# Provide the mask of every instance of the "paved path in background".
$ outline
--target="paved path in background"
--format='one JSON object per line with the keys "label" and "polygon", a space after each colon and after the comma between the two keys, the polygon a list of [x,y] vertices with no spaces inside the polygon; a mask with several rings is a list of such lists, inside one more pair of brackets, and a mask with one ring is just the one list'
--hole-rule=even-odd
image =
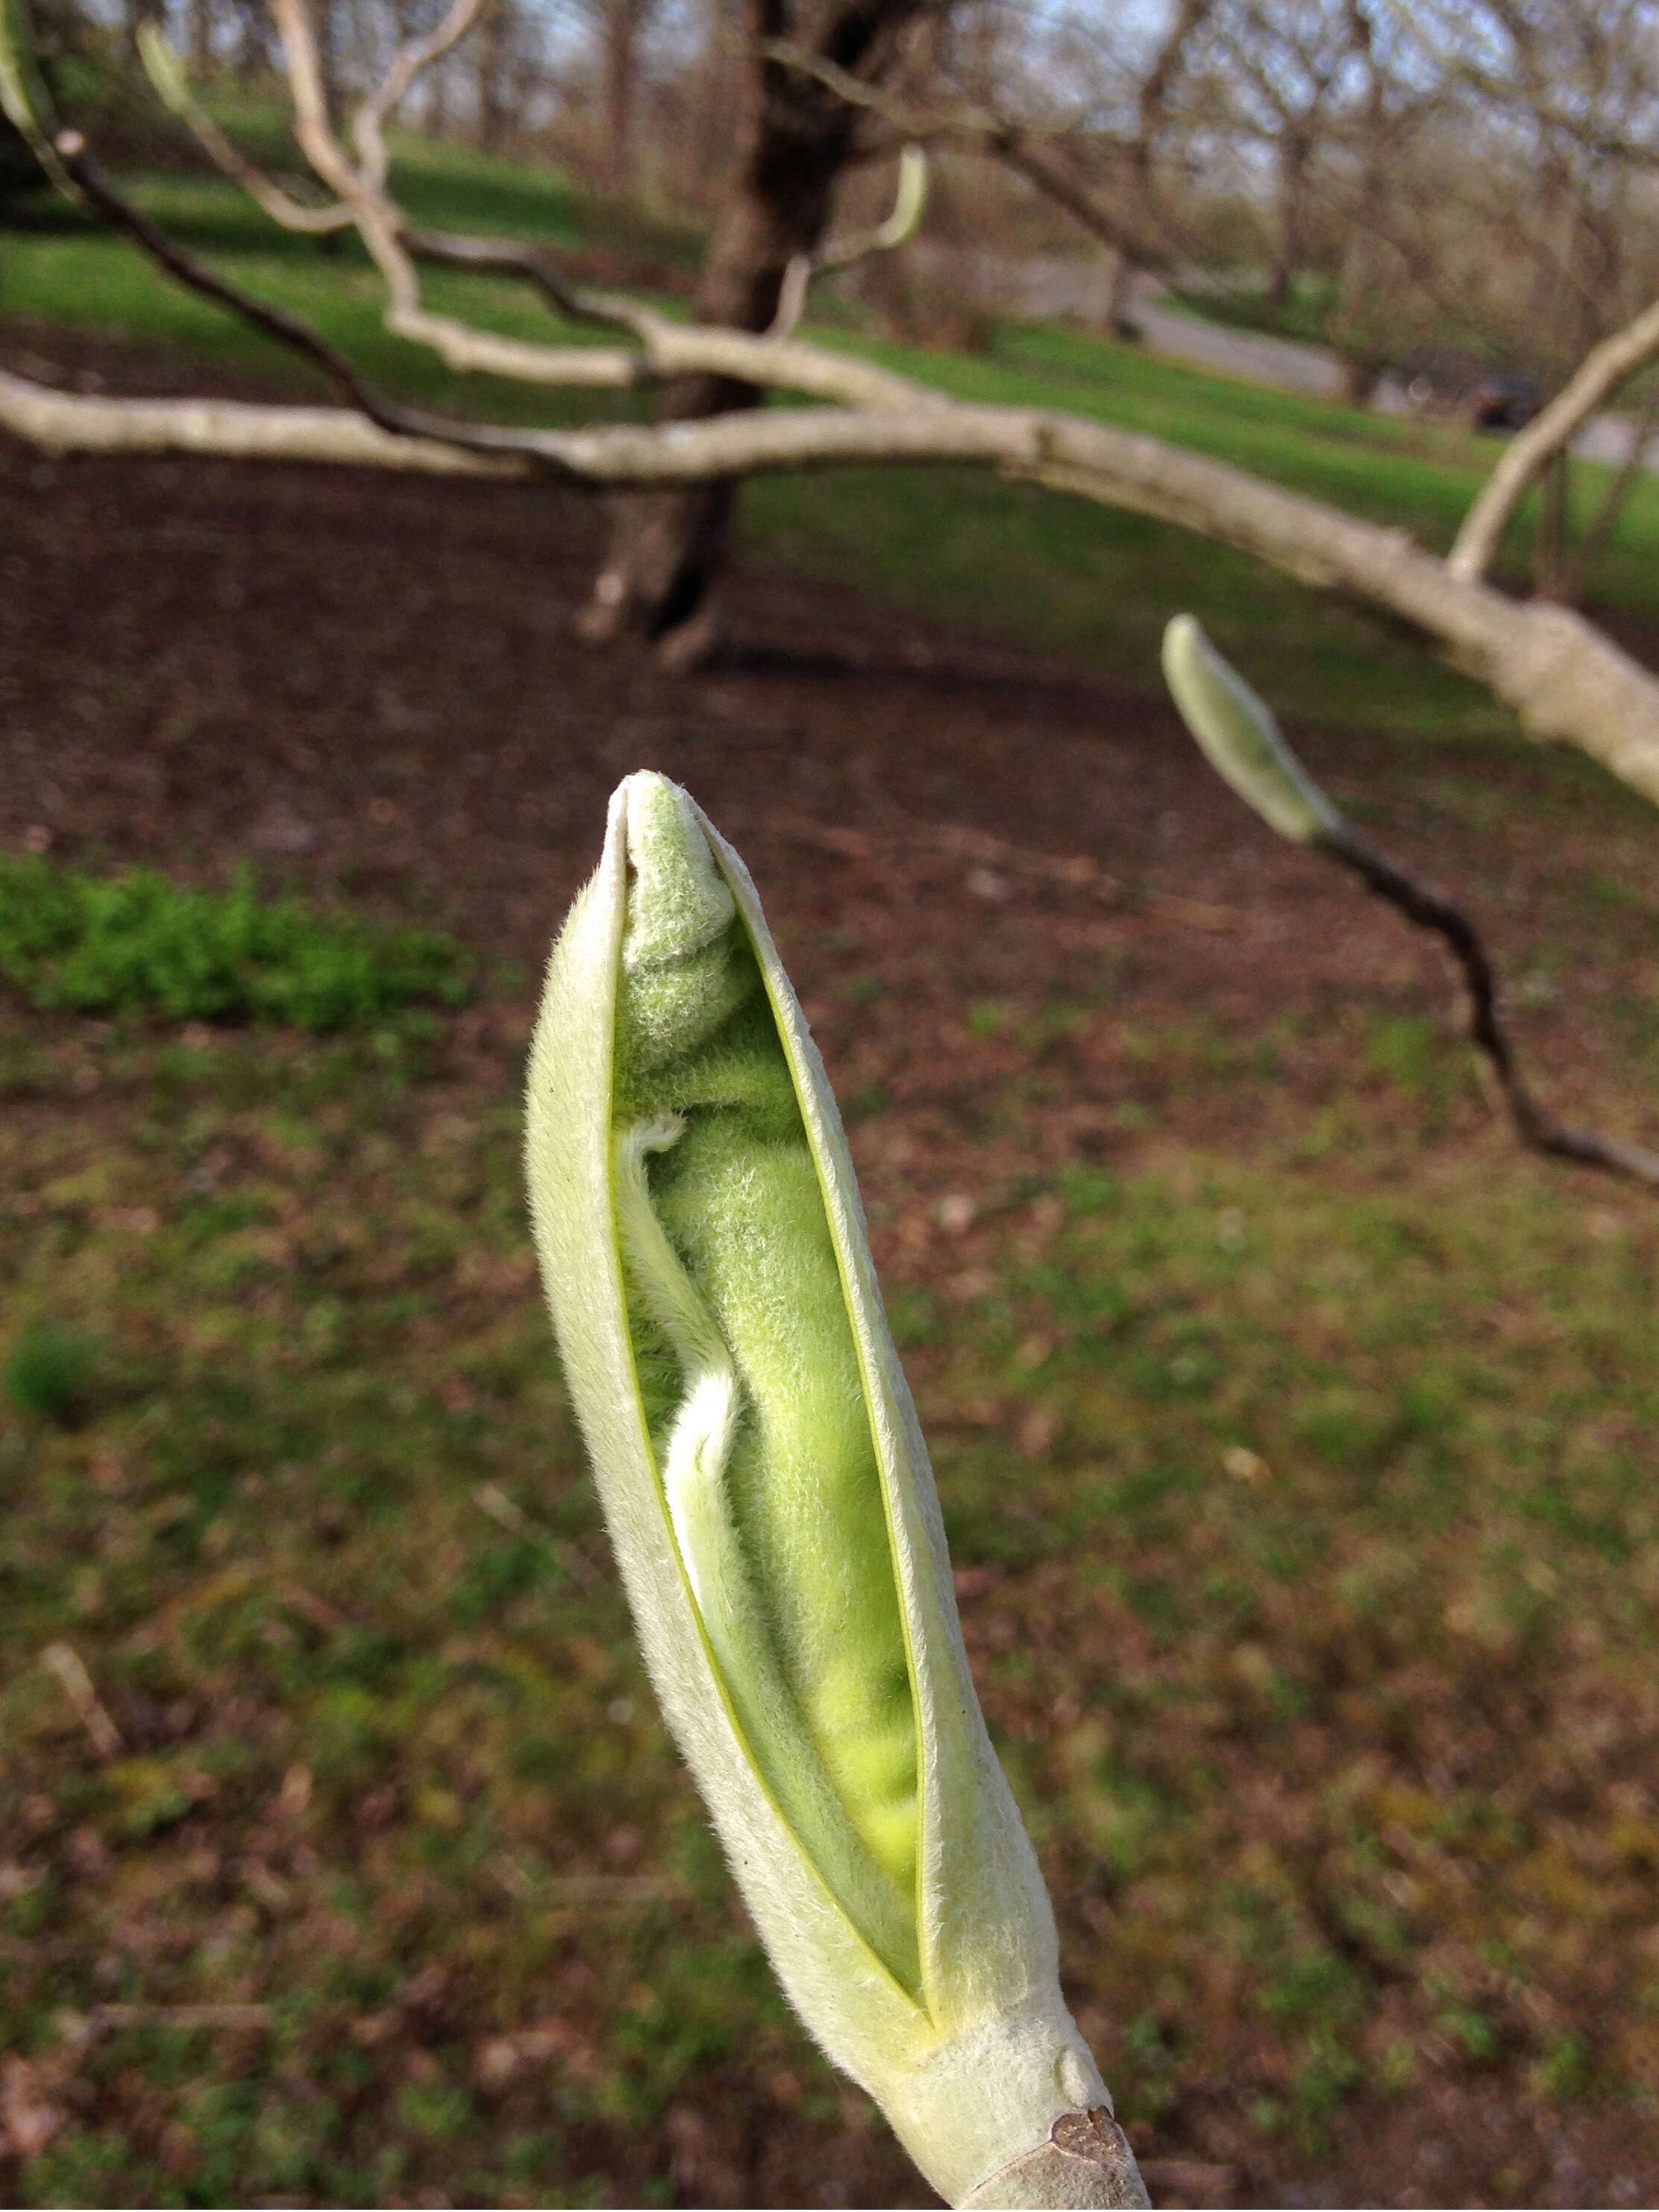
{"label": "paved path in background", "polygon": [[[1332,399],[1342,397],[1342,378],[1335,356],[1324,348],[1209,323],[1163,304],[1155,286],[1143,283],[1134,298],[1133,313],[1148,348],[1158,354],[1284,390]],[[1581,458],[1619,467],[1629,459],[1636,435],[1634,426],[1617,414],[1603,413],[1591,418],[1573,444],[1573,453]],[[1383,380],[1375,403],[1379,411],[1399,415],[1412,411],[1405,391],[1394,379]],[[1649,438],[1641,464],[1646,471],[1659,475],[1659,434]]]}
{"label": "paved path in background", "polygon": [[[1325,348],[1208,321],[1170,305],[1161,282],[1144,273],[1135,279],[1130,311],[1149,351],[1276,389],[1326,399],[1341,399],[1344,382],[1336,356]],[[1113,273],[1109,258],[1054,254],[1020,257],[939,246],[924,241],[909,251],[945,287],[1030,318],[1074,317],[1097,329],[1104,328],[1111,313]],[[1581,458],[1617,467],[1629,459],[1637,432],[1623,416],[1605,412],[1589,420],[1571,448]],[[1401,383],[1385,377],[1372,403],[1379,412],[1403,416],[1415,411]],[[1648,439],[1641,466],[1659,476],[1659,434]]]}
{"label": "paved path in background", "polygon": [[1334,355],[1316,346],[1209,322],[1162,303],[1154,287],[1144,283],[1136,289],[1132,312],[1146,346],[1159,354],[1279,389],[1327,398],[1341,398],[1343,379]]}

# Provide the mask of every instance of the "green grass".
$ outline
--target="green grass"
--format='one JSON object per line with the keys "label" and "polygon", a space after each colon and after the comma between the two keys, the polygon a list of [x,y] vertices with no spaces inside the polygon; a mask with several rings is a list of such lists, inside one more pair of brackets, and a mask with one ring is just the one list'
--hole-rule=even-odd
{"label": "green grass", "polygon": [[[27,2201],[213,2203],[279,2195],[350,2203],[425,2190],[483,2203],[652,2201],[694,2111],[842,2169],[863,2140],[771,1984],[643,1680],[534,1287],[511,1096],[348,1040],[99,1038],[35,1017],[1,1032],[4,1400],[0,1422],[0,1825],[18,1865],[1,1902],[0,2034],[59,2124],[27,2172]],[[1194,2093],[1234,2113],[1277,2170],[1321,2155],[1347,2103],[1507,2084],[1565,2116],[1591,2096],[1637,2116],[1659,2095],[1652,1810],[1605,1778],[1647,1771],[1659,1645],[1656,1228],[1638,1204],[1603,1217],[1549,1173],[1443,1152],[1413,1179],[1377,1145],[1362,1096],[1310,1173],[1304,1115],[1225,1152],[1172,1130],[1101,1169],[992,1164],[969,1282],[941,1251],[889,1273],[894,1316],[933,1445],[976,1675],[1060,1908],[1068,1987],[1131,2124],[1158,2140]],[[1207,1096],[1264,1082],[1258,1040],[1212,1028],[1190,1040]],[[70,1643],[123,1739],[101,1758],[41,1650]],[[169,2006],[263,2005],[252,2031],[173,2025]],[[1124,1088],[1173,1119],[1166,1060],[1151,1054]],[[878,1169],[869,1182],[878,1221],[933,1199]],[[1024,1077],[979,1085],[984,1115],[1018,1120]],[[971,1175],[982,1147],[933,1152],[931,1178]]]}
{"label": "green grass", "polygon": [[181,887],[153,870],[137,869],[106,880],[34,857],[0,856],[0,975],[35,1006],[111,1015],[149,1014],[169,1020],[263,1020],[319,1032],[375,1027],[417,1002],[455,1005],[465,994],[471,961],[453,940],[431,932],[374,930],[351,914],[320,916],[296,900],[261,900],[245,871],[225,893]]}
{"label": "green grass", "polygon": [[19,1413],[69,1424],[87,1402],[97,1357],[96,1341],[83,1334],[45,1322],[30,1326],[18,1337],[0,1377],[0,1387],[8,1403]]}
{"label": "green grass", "polygon": [[[1382,618],[1332,601],[1239,556],[1169,527],[968,471],[848,471],[814,479],[769,479],[746,488],[744,515],[759,545],[812,571],[872,585],[921,613],[1000,629],[1115,672],[1131,690],[1156,690],[1158,638],[1168,611],[1187,606],[1293,717],[1429,734],[1513,734],[1514,719]],[[1443,548],[1502,444],[1226,380],[1060,327],[1004,325],[984,357],[929,354],[824,329],[823,341],[870,354],[967,399],[1060,406],[1196,449]],[[219,179],[173,173],[133,180],[146,211],[257,293],[309,316],[385,387],[404,397],[507,422],[589,419],[638,402],[544,392],[496,379],[450,377],[427,351],[388,337],[380,325],[379,283],[355,242],[325,248],[275,231],[245,198]],[[232,317],[170,284],[118,240],[50,210],[30,228],[8,234],[0,275],[0,313],[110,329],[237,364],[299,391],[314,386]],[[616,211],[584,204],[557,175],[408,138],[400,143],[397,186],[420,220],[544,239],[556,246],[610,240],[684,261],[695,247],[689,232],[628,226]],[[1659,619],[1659,481],[1641,480],[1594,581],[1596,596],[1645,620]],[[582,343],[604,334],[562,327],[515,285],[437,271],[428,279],[430,303],[511,335]],[[252,109],[246,135],[270,160],[283,159],[272,112]],[[1523,565],[1531,510],[1516,518],[1508,558]],[[1607,475],[1583,467],[1577,497],[1587,510]]]}

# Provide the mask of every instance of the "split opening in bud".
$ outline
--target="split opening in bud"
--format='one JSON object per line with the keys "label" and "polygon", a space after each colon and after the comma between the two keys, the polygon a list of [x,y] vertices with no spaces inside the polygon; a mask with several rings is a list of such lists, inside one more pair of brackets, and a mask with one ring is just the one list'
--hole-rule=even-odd
{"label": "split opening in bud", "polygon": [[673,1531],[718,1677],[755,1766],[798,1841],[852,1923],[903,1990],[920,2000],[917,1731],[914,1687],[879,1465],[855,1340],[809,1137],[755,951],[695,812],[672,784],[643,775],[629,780],[627,805],[628,888],[613,1068],[613,1185],[636,1378]]}

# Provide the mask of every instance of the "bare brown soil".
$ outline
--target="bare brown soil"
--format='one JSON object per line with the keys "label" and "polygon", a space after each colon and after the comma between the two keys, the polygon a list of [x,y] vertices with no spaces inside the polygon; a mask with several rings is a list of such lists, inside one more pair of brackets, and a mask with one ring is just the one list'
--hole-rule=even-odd
{"label": "bare brown soil", "polygon": [[[729,591],[732,637],[716,667],[686,681],[665,677],[647,654],[589,654],[571,633],[600,538],[598,503],[556,490],[167,460],[48,459],[0,446],[0,709],[9,770],[0,790],[0,837],[49,830],[55,851],[217,876],[238,856],[303,889],[446,921],[478,945],[539,962],[552,925],[599,850],[605,795],[629,769],[655,767],[686,783],[738,845],[784,927],[841,922],[867,897],[901,905],[910,939],[964,950],[994,918],[1038,927],[1042,963],[1091,962],[1105,916],[1133,940],[1144,1004],[1250,1024],[1335,992],[1438,975],[1437,962],[1327,864],[1277,843],[1207,772],[1167,704],[998,641],[939,628],[847,589],[744,562]],[[1605,818],[1635,804],[1587,787],[1581,763],[1520,750],[1458,754],[1295,732],[1313,767],[1413,865],[1469,896],[1511,965],[1527,951],[1527,926],[1594,861],[1615,862]],[[237,386],[150,349],[15,325],[0,334],[0,358],[94,388],[169,392]],[[1659,641],[1625,622],[1620,643],[1659,665]],[[1564,990],[1535,1034],[1572,1024],[1575,993]],[[1483,805],[1443,804],[1445,771]],[[1001,857],[954,830],[1022,848]],[[1589,1041],[1562,1036],[1564,1071]]]}
{"label": "bare brown soil", "polygon": [[[521,1038],[529,981],[571,895],[598,855],[607,793],[624,772],[653,766],[685,782],[745,855],[775,918],[844,1096],[878,1085],[903,1128],[866,1168],[933,1190],[984,1137],[975,1104],[993,1046],[963,1055],[963,1005],[1088,997],[1105,976],[1144,1032],[1212,1024],[1237,1036],[1300,1015],[1308,1042],[1270,1086],[1188,1085],[1170,1109],[1186,1133],[1238,1139],[1325,1101],[1356,1067],[1320,1042],[1356,1004],[1379,1012],[1448,1005],[1437,958],[1322,862],[1275,843],[1209,775],[1166,707],[1008,645],[928,625],[851,592],[746,562],[731,589],[732,644],[716,668],[673,681],[644,656],[592,655],[571,635],[600,535],[596,508],[555,491],[154,460],[53,462],[0,444],[0,840],[101,865],[146,860],[210,881],[245,859],[268,881],[446,926],[525,975],[499,981],[504,1039]],[[1470,894],[1516,972],[1547,935],[1565,962],[1565,983],[1522,1023],[1552,1103],[1653,1140],[1652,1111],[1608,1046],[1598,1006],[1645,969],[1642,927],[1584,910],[1577,889],[1645,835],[1631,810],[1573,763],[1496,749],[1475,757],[1334,738],[1301,732],[1315,769],[1365,809],[1373,836]],[[1633,2124],[1522,2105],[1476,2078],[1389,2108],[1352,2100],[1321,2155],[1253,2142],[1220,2102],[1188,2096],[1142,2144],[1160,2201],[1299,2204],[1469,2203],[1504,2165],[1532,2203],[1632,2202],[1659,2173]],[[707,2142],[676,2152],[676,2202],[821,2202],[776,2139],[761,2161],[722,2142],[716,2115]],[[1114,1115],[1104,1061],[1034,1097],[1025,1144],[1047,1158],[1117,1157],[1136,1140]],[[185,378],[137,352],[53,343],[60,363],[156,391]],[[1431,1141],[1507,1158],[1509,1140],[1471,1091],[1439,1121]],[[1376,1085],[1379,1176],[1428,1142],[1411,1101]],[[851,2202],[915,2201],[914,2182],[878,2142],[846,2179]],[[938,1263],[878,1226],[882,1261],[902,1276]],[[883,994],[849,1004],[848,981],[879,967]]]}

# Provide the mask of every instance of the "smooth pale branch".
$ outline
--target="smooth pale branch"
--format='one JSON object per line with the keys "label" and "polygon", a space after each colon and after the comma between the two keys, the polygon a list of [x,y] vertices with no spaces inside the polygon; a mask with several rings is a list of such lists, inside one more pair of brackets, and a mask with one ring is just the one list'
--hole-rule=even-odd
{"label": "smooth pale branch", "polygon": [[953,2203],[979,2206],[1145,2204],[1146,2197],[1098,2072],[1060,1995],[1054,1923],[1030,1846],[984,1729],[960,1635],[938,1501],[914,1409],[885,1325],[849,1154],[824,1072],[743,865],[685,793],[658,775],[631,775],[613,797],[603,860],[554,947],[530,1074],[527,1161],[538,1245],[567,1375],[651,1675],[786,1991],[830,2057],[871,2092],[929,2181]]}

